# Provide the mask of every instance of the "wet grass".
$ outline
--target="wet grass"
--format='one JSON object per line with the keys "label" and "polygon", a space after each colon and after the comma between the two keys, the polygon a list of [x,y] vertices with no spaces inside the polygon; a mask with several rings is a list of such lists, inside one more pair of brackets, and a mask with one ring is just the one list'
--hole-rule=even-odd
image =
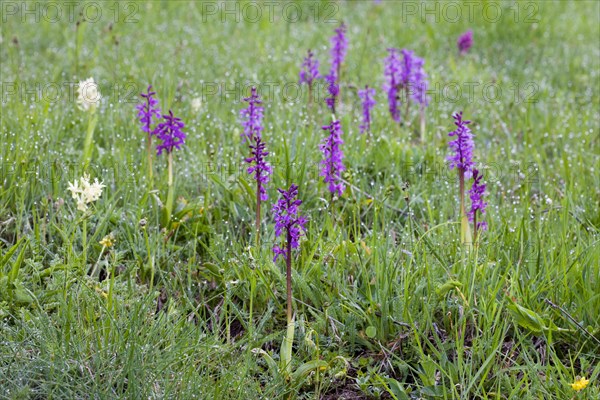
{"label": "wet grass", "polygon": [[[66,14],[56,23],[7,14],[1,26],[0,67],[3,87],[0,158],[0,398],[204,398],[208,399],[345,398],[593,399],[599,396],[600,280],[599,246],[600,6],[595,2],[525,2],[516,7],[502,2],[502,18],[495,22],[482,14],[482,3],[469,23],[467,4],[460,4],[464,16],[453,24],[441,11],[439,21],[411,15],[406,7],[393,2],[296,3],[306,11],[301,21],[287,22],[278,6],[254,24],[241,14],[239,23],[200,2],[120,3],[117,21],[113,4],[98,3],[103,15],[97,22],[70,20]],[[308,47],[314,50],[324,70],[328,67],[328,39],[341,19],[349,26],[350,47],[343,73],[341,116],[348,187],[342,198],[332,201],[319,175],[321,127],[331,119],[321,100],[309,110],[305,93],[296,91],[298,68]],[[155,182],[150,184],[145,173],[145,138],[136,119],[137,95],[151,82],[165,111],[170,108],[186,122],[187,143],[175,156],[176,196],[194,206],[173,232],[162,232],[156,197],[166,194],[166,159],[155,158]],[[321,359],[327,365],[287,379],[257,348],[277,359],[286,324],[284,265],[272,263],[273,225],[270,207],[277,197],[276,188],[299,184],[303,213],[309,217],[308,232],[294,261],[293,285],[297,326],[292,369]],[[457,178],[444,166],[452,113],[461,110],[473,121],[477,159],[486,169],[489,228],[477,249],[466,253],[459,241]],[[382,91],[382,62],[387,47],[410,48],[425,59],[432,88],[425,141],[419,142],[416,112],[401,127],[391,123]],[[238,113],[252,84],[258,84],[265,102],[265,138],[275,170],[263,216],[261,244],[254,243],[254,187],[241,162],[248,149],[240,142]],[[80,161],[87,124],[86,115],[76,107],[71,85],[93,75],[105,97],[100,108],[90,172],[107,186],[85,222],[66,188],[85,171]],[[371,136],[358,134],[360,111],[356,89],[367,84],[379,90]],[[470,54],[460,58],[454,46],[457,36],[472,27],[476,42]],[[590,379],[590,385],[578,394],[570,386],[579,375]],[[112,233],[117,243],[106,249],[98,241]],[[194,98],[203,99],[198,113],[191,106]],[[312,4],[320,13],[306,14]]]}

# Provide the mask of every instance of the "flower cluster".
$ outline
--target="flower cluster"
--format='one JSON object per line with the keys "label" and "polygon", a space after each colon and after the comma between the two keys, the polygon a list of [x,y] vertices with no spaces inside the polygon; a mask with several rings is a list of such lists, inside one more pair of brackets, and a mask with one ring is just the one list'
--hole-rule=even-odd
{"label": "flower cluster", "polygon": [[157,145],[157,154],[160,155],[164,149],[167,153],[171,153],[175,148],[180,149],[185,140],[186,136],[182,130],[185,126],[181,119],[174,116],[172,111],[170,109],[168,114],[163,116],[164,122],[160,123],[156,128],[156,135],[161,141],[161,143]]}
{"label": "flower cluster", "polygon": [[452,169],[456,167],[463,171],[466,179],[469,179],[472,175],[472,170],[474,165],[473,160],[473,151],[474,147],[473,136],[468,126],[472,122],[467,120],[462,120],[462,111],[453,115],[457,129],[449,133],[449,137],[456,136],[455,140],[449,142],[449,146],[455,153],[447,157],[449,164],[449,168]]}
{"label": "flower cluster", "polygon": [[336,193],[341,196],[345,187],[341,179],[341,174],[345,169],[342,161],[344,156],[341,147],[343,141],[341,138],[342,133],[340,121],[336,120],[329,125],[321,127],[324,130],[328,130],[329,134],[320,145],[319,147],[323,154],[324,158],[321,162],[322,168],[320,175],[324,177],[324,182],[329,184],[329,191],[334,194]]}
{"label": "flower cluster", "polygon": [[273,206],[272,211],[274,215],[275,223],[275,234],[277,238],[285,232],[286,236],[286,245],[283,246],[275,245],[273,249],[275,262],[280,254],[286,259],[288,256],[288,249],[296,249],[299,245],[299,240],[302,234],[306,230],[305,226],[307,221],[305,217],[299,215],[299,207],[303,202],[296,198],[298,194],[298,186],[292,184],[288,190],[278,189],[281,197]]}
{"label": "flower cluster", "polygon": [[572,389],[573,389],[577,392],[578,392],[586,388],[588,385],[590,381],[584,377],[578,377],[573,384],[571,384]]}
{"label": "flower cluster", "polygon": [[153,119],[159,120],[161,117],[161,111],[158,105],[158,100],[155,98],[156,92],[151,91],[152,87],[150,84],[147,89],[147,93],[141,93],[140,95],[145,101],[141,104],[137,105],[136,108],[138,111],[138,115],[140,122],[142,125],[142,130],[150,135],[157,133],[151,127]]}
{"label": "flower cluster", "polygon": [[[473,183],[471,188],[469,191],[469,195],[471,202],[471,207],[468,213],[469,222],[473,222],[475,218],[478,211],[482,214],[485,214],[485,210],[488,203],[483,201],[483,196],[485,192],[486,188],[486,184],[481,182],[483,178],[478,169],[473,168]],[[476,225],[475,229],[487,230],[487,222],[483,221],[479,221]]]}
{"label": "flower cluster", "polygon": [[301,84],[305,83],[311,86],[315,80],[321,77],[318,69],[319,67],[319,60],[315,59],[312,51],[308,49],[308,54],[305,58],[302,65],[302,69],[299,74],[299,83]]}
{"label": "flower cluster", "polygon": [[114,236],[111,232],[111,234],[104,236],[102,240],[98,241],[100,242],[98,243],[104,247],[108,248],[112,247],[115,243],[115,241],[116,241]]}
{"label": "flower cluster", "polygon": [[371,112],[372,108],[376,105],[376,101],[374,100],[375,94],[375,89],[371,88],[367,84],[364,89],[358,91],[358,95],[362,102],[362,122],[359,127],[362,134],[366,131],[370,131],[371,125]]}
{"label": "flower cluster", "polygon": [[461,35],[459,37],[457,41],[457,46],[460,53],[460,54],[464,54],[468,52],[469,51],[473,44],[473,32],[472,30],[468,30],[468,31]]}
{"label": "flower cluster", "polygon": [[251,96],[243,100],[249,103],[248,108],[241,110],[240,113],[244,130],[241,135],[243,140],[251,140],[255,137],[260,137],[263,129],[262,123],[263,115],[263,108],[259,105],[262,103],[259,99],[256,88],[254,86],[251,91]]}
{"label": "flower cluster", "polygon": [[98,85],[95,83],[93,78],[89,78],[79,82],[77,89],[77,103],[79,108],[84,111],[94,111],[99,103],[102,97],[99,90]]}
{"label": "flower cluster", "polygon": [[400,112],[399,107],[401,90],[405,93],[404,97],[406,101],[412,100],[424,106],[428,105],[429,100],[427,94],[428,84],[427,75],[424,70],[424,60],[416,56],[413,51],[404,49],[401,51],[395,48],[388,48],[388,55],[384,61],[384,75],[385,79],[383,89],[387,93],[389,110],[393,120],[400,123]]}
{"label": "flower cluster", "polygon": [[96,178],[93,183],[90,183],[90,179],[89,175],[85,174],[78,181],[76,179],[73,183],[69,183],[68,189],[71,193],[73,198],[77,204],[77,209],[83,212],[87,211],[88,207],[87,205],[98,200],[102,193],[102,189],[106,186]]}

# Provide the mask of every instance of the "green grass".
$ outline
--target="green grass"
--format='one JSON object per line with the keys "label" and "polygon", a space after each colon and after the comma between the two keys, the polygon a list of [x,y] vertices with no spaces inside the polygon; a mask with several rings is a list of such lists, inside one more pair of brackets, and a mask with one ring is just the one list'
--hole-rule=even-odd
{"label": "green grass", "polygon": [[[219,15],[202,15],[203,2],[121,2],[116,23],[114,3],[99,2],[101,21],[77,24],[64,15],[57,24],[5,14],[0,29],[0,72],[3,86],[0,131],[0,398],[193,398],[212,399],[339,398],[595,399],[600,396],[600,308],[600,150],[600,5],[596,2],[522,2],[516,19],[511,3],[501,3],[504,18],[494,24],[481,15],[482,1],[470,23],[466,15],[456,23],[410,16],[398,2],[362,2],[320,3],[320,15],[289,24],[281,18],[281,8],[275,8],[275,20],[221,22]],[[331,118],[321,102],[308,114],[305,97],[285,99],[284,84],[296,81],[301,58],[310,47],[327,69],[329,38],[337,24],[323,22],[330,9],[349,26],[350,46],[342,77],[345,178],[350,184],[342,198],[332,201],[319,175],[321,128]],[[137,94],[152,83],[165,110],[170,108],[186,122],[187,143],[175,156],[176,194],[194,207],[168,240],[160,227],[160,210],[155,199],[167,196],[165,155],[155,158],[155,185],[146,179],[144,138],[136,118]],[[300,185],[301,210],[310,220],[307,234],[294,260],[293,285],[297,323],[292,368],[322,359],[327,366],[288,379],[255,349],[261,349],[277,361],[286,326],[284,265],[272,263],[273,222],[270,210],[279,186]],[[461,110],[473,123],[477,160],[486,165],[489,228],[477,250],[466,254],[459,241],[457,179],[444,165],[453,112]],[[401,127],[392,123],[380,88],[386,47],[410,48],[425,59],[432,88],[437,88],[427,112],[426,142],[417,141],[418,118]],[[275,170],[264,210],[260,248],[254,241],[254,186],[240,163],[249,151],[240,141],[238,114],[251,82],[275,88],[265,97],[265,138]],[[66,186],[83,175],[82,155],[88,118],[76,106],[67,86],[93,76],[105,98],[100,109],[89,173],[107,186],[84,224]],[[367,84],[378,89],[371,141],[358,133],[360,110],[356,89]],[[456,55],[456,37],[472,27],[476,44],[466,57]],[[194,114],[190,103],[214,83],[232,93],[204,96],[201,112]],[[590,385],[578,394],[570,387],[578,375],[590,379]],[[481,91],[487,83],[503,93],[495,103]],[[441,93],[455,83],[462,85],[462,97],[453,102],[454,92]],[[104,250],[98,242],[112,232],[116,245]],[[29,95],[37,83],[46,95]],[[476,85],[470,102],[465,84]],[[136,22],[123,22],[127,13],[133,11]]]}

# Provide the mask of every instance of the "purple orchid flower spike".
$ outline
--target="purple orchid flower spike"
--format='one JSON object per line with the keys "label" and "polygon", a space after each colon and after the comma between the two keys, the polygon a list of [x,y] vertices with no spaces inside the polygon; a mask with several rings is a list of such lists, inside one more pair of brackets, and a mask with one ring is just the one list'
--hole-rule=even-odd
{"label": "purple orchid flower spike", "polygon": [[147,93],[141,93],[140,96],[144,99],[143,103],[136,106],[138,113],[139,120],[142,125],[142,130],[150,135],[157,133],[151,127],[154,119],[158,121],[161,117],[161,112],[158,106],[158,100],[154,97],[157,92],[151,91],[152,87],[150,84],[147,89]]}
{"label": "purple orchid flower spike", "polygon": [[339,95],[339,86],[336,81],[334,75],[330,73],[330,74],[325,77],[325,79],[328,83],[327,87],[329,95],[325,100],[327,106],[334,115],[336,110],[337,99]]}
{"label": "purple orchid flower spike", "polygon": [[261,102],[254,86],[251,91],[251,96],[243,100],[249,103],[248,108],[241,111],[242,123],[244,130],[242,137],[244,141],[249,141],[251,156],[243,160],[250,165],[246,171],[253,176],[256,182],[256,233],[257,245],[259,244],[260,238],[260,229],[261,201],[266,201],[268,197],[266,189],[266,185],[269,181],[272,173],[272,167],[266,162],[265,157],[269,155],[262,139],[262,133],[263,127],[262,123],[263,115],[263,108],[259,106]]}
{"label": "purple orchid flower spike", "polygon": [[243,100],[249,103],[248,108],[241,110],[240,113],[244,130],[241,135],[243,141],[250,140],[255,137],[260,137],[263,129],[262,123],[263,115],[263,108],[259,105],[262,103],[259,99],[256,88],[254,86],[251,91],[251,96]]}
{"label": "purple orchid flower spike", "polygon": [[459,198],[461,229],[461,243],[466,244],[471,244],[471,232],[469,227],[469,223],[465,207],[465,200],[464,196],[465,184],[465,180],[471,178],[473,171],[473,151],[474,147],[473,136],[468,126],[472,121],[462,120],[462,111],[453,115],[457,129],[449,133],[450,137],[456,136],[455,140],[449,142],[449,146],[453,153],[447,157],[450,169],[458,168],[459,186]]}
{"label": "purple orchid flower spike", "polygon": [[376,104],[376,101],[374,100],[375,94],[375,89],[371,88],[366,84],[365,89],[358,91],[358,95],[362,102],[362,122],[359,127],[361,134],[365,132],[370,132],[371,124],[371,111]]}
{"label": "purple orchid flower spike", "polygon": [[169,109],[169,114],[163,115],[164,122],[159,124],[156,129],[156,135],[161,142],[157,147],[157,154],[160,155],[164,149],[169,155],[175,149],[179,150],[184,143],[187,135],[182,130],[185,126],[181,119],[174,116],[172,111]]}
{"label": "purple orchid flower spike", "polygon": [[469,51],[473,44],[473,32],[472,30],[468,30],[468,31],[459,36],[458,40],[457,41],[457,46],[460,54],[463,55],[467,53]]}
{"label": "purple orchid flower spike", "polygon": [[285,233],[285,241],[284,246],[275,245],[273,249],[275,255],[274,260],[275,262],[280,255],[287,259],[291,255],[290,250],[295,249],[299,247],[299,239],[306,230],[305,226],[307,221],[305,217],[299,215],[299,207],[303,202],[296,198],[298,195],[298,185],[292,184],[288,190],[278,189],[281,197],[273,207],[272,211],[274,215],[275,223],[275,235],[278,237]]}
{"label": "purple orchid flower spike", "polygon": [[299,74],[299,83],[302,84],[304,83],[310,86],[314,83],[314,81],[320,78],[321,76],[318,69],[319,67],[319,61],[314,57],[314,53],[309,49],[307,55],[304,60],[302,65],[302,69]]}
{"label": "purple orchid flower spike", "polygon": [[415,55],[413,51],[407,50],[402,50],[404,60],[404,64],[405,69],[402,71],[403,85],[410,94],[410,98],[423,106],[428,106],[428,98],[426,94],[428,86],[428,77],[423,68],[425,63],[423,59]]}
{"label": "purple orchid flower spike", "polygon": [[384,75],[385,79],[383,87],[383,91],[387,93],[389,111],[392,117],[395,122],[400,122],[400,105],[399,90],[401,83],[401,62],[398,49],[392,48],[388,48],[388,55],[384,61]]}
{"label": "purple orchid flower spike", "polygon": [[260,196],[260,200],[264,201],[268,200],[268,197],[265,186],[270,180],[270,176],[272,173],[272,167],[266,162],[265,158],[270,153],[266,151],[266,147],[261,137],[255,137],[255,142],[249,145],[251,152],[251,157],[245,158],[245,162],[252,165],[247,170],[247,174],[252,174],[257,184],[257,191]]}
{"label": "purple orchid flower spike", "polygon": [[424,60],[416,56],[413,51],[404,49],[401,51],[395,48],[388,48],[388,55],[384,61],[384,73],[385,81],[382,89],[387,93],[389,109],[392,119],[396,122],[400,122],[401,118],[400,111],[401,99],[406,102],[406,108],[405,113],[408,114],[409,106],[410,102],[413,101],[421,105],[421,110],[428,105],[429,99],[427,95],[428,85],[427,75],[424,70]]}
{"label": "purple orchid flower spike", "polygon": [[143,103],[136,106],[137,109],[142,131],[147,133],[146,143],[147,161],[147,177],[151,183],[153,179],[152,154],[153,153],[152,146],[152,137],[157,134],[157,127],[152,127],[154,121],[159,121],[161,118],[161,111],[158,105],[158,100],[155,98],[156,92],[152,91],[152,86],[149,85],[146,93],[141,93],[140,96],[144,99]]}
{"label": "purple orchid flower spike", "polygon": [[347,51],[348,45],[348,40],[346,36],[346,26],[343,22],[339,27],[335,29],[335,34],[330,38],[331,46],[331,68],[330,72],[333,76],[336,81],[338,81],[340,76],[341,70],[341,66],[345,59]]}
{"label": "purple orchid flower spike", "polygon": [[449,162],[449,168],[452,169],[456,167],[464,173],[467,180],[472,176],[472,170],[474,165],[473,160],[473,151],[474,147],[473,136],[468,126],[472,122],[467,120],[462,120],[462,111],[453,115],[457,129],[449,133],[450,138],[456,136],[456,139],[449,142],[449,146],[454,152],[446,158]]}
{"label": "purple orchid flower spike", "polygon": [[292,250],[299,248],[299,240],[303,233],[306,233],[306,218],[300,215],[299,210],[302,201],[297,199],[299,186],[292,184],[288,190],[278,189],[281,197],[273,207],[272,211],[274,215],[275,223],[275,233],[276,237],[284,235],[283,245],[275,245],[273,249],[275,263],[279,256],[283,256],[286,262],[286,278],[287,300],[287,318],[288,324],[293,323],[292,310],[292,282],[291,278],[292,272]]}
{"label": "purple orchid flower spike", "polygon": [[309,107],[312,103],[313,99],[313,87],[314,83],[317,79],[321,78],[318,68],[319,68],[319,61],[314,57],[314,53],[310,50],[308,50],[308,55],[304,60],[302,65],[302,69],[299,74],[299,84],[307,84],[308,88],[308,101]]}
{"label": "purple orchid flower spike", "polygon": [[341,138],[342,132],[340,121],[336,120],[327,126],[323,126],[322,129],[329,131],[329,135],[322,142],[319,147],[323,154],[323,159],[321,162],[322,169],[320,175],[324,177],[324,182],[329,184],[328,188],[332,195],[336,194],[341,197],[345,187],[340,174],[345,170],[343,163],[344,154],[341,149],[343,142]]}
{"label": "purple orchid flower spike", "polygon": [[469,191],[469,195],[471,202],[471,207],[468,213],[469,221],[474,224],[474,240],[476,240],[477,232],[479,230],[487,230],[487,222],[483,221],[477,221],[478,211],[480,214],[484,214],[488,203],[483,201],[483,197],[486,189],[486,184],[481,182],[483,177],[478,169],[474,168],[473,171],[473,183],[471,188]]}

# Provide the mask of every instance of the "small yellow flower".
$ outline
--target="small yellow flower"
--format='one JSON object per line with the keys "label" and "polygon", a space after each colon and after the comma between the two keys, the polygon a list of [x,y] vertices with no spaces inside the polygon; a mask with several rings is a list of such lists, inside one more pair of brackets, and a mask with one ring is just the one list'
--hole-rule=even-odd
{"label": "small yellow flower", "polygon": [[112,234],[108,234],[110,235],[106,235],[99,243],[99,244],[108,248],[112,247],[114,245],[115,241],[115,240]]}
{"label": "small yellow flower", "polygon": [[578,392],[584,389],[588,386],[589,382],[589,380],[584,377],[577,377],[577,378],[574,383],[571,384],[571,386],[574,390]]}

